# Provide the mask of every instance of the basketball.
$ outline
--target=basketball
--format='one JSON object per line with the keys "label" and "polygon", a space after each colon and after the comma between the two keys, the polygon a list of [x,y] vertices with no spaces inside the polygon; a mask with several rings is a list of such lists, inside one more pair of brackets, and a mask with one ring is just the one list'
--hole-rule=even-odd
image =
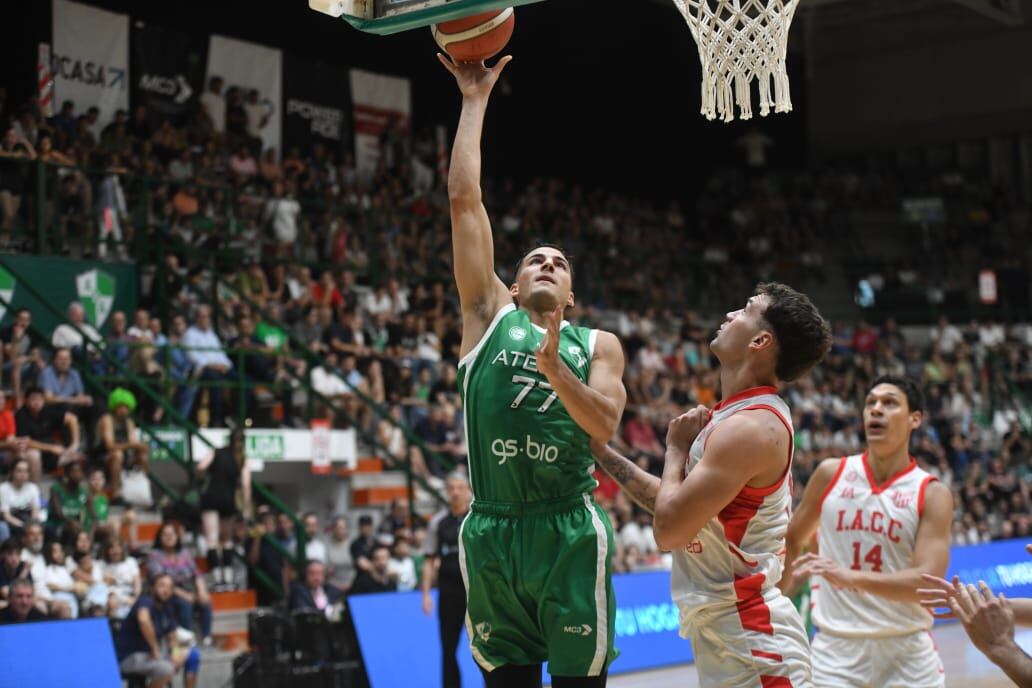
{"label": "basketball", "polygon": [[435,39],[439,46],[455,60],[461,62],[480,62],[496,55],[505,47],[512,35],[514,28],[514,9],[508,8],[501,10],[472,15],[468,17],[433,25],[432,30]]}

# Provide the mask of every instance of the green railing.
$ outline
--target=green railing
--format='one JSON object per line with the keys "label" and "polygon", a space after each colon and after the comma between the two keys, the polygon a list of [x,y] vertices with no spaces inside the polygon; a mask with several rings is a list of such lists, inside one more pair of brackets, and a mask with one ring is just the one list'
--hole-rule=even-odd
{"label": "green railing", "polygon": [[[19,287],[26,290],[56,318],[69,325],[83,338],[85,348],[98,354],[119,376],[113,379],[122,382],[129,381],[134,387],[163,408],[187,433],[187,448],[196,436],[214,452],[215,448],[190,420],[182,416],[164,396],[155,391],[145,379],[136,375],[110,352],[103,342],[95,343],[84,330],[75,324],[63,320],[63,315],[57,307],[22,275],[5,263],[5,267],[18,282]],[[286,514],[293,521],[295,530],[298,534],[298,546],[295,553],[284,553],[290,563],[298,570],[304,559],[305,546],[303,525],[297,515],[279,500],[272,491],[259,481],[252,478],[252,488],[265,499],[268,504],[278,512]],[[192,456],[184,457],[170,445],[166,443],[148,426],[141,426],[141,431],[160,448],[164,450],[187,474],[188,490],[195,486],[196,478]],[[101,379],[90,371],[88,360],[79,362],[78,368],[94,388],[100,391],[108,391]],[[150,470],[148,477],[163,493],[175,500],[183,500],[183,495],[176,493]],[[278,546],[271,534],[267,534],[268,542]],[[10,308],[10,303],[0,295],[0,302]],[[47,336],[37,332],[45,342]]]}

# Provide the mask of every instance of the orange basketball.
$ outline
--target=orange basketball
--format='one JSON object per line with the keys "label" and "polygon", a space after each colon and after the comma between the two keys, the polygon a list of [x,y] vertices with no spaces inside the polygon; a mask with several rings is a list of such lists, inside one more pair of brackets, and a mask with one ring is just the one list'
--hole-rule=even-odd
{"label": "orange basketball", "polygon": [[487,59],[501,52],[510,39],[514,29],[514,9],[508,8],[501,10],[482,13],[443,23],[433,25],[432,30],[435,39],[439,46],[455,60],[462,62],[478,62]]}

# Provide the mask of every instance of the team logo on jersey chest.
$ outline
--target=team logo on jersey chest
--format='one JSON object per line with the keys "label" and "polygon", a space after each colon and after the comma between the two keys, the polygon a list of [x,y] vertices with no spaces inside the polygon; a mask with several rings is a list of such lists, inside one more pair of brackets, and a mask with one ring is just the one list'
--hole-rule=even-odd
{"label": "team logo on jersey chest", "polygon": [[844,475],[843,480],[847,482],[855,482],[859,477],[857,471],[851,469]]}
{"label": "team logo on jersey chest", "polygon": [[904,509],[910,505],[912,501],[912,495],[903,493],[897,490],[891,494],[891,500],[897,508]]}
{"label": "team logo on jersey chest", "polygon": [[567,350],[570,355],[574,360],[578,368],[584,367],[588,362],[581,349],[579,346],[570,346]]}
{"label": "team logo on jersey chest", "polygon": [[518,326],[513,326],[509,329],[508,334],[511,339],[515,341],[520,341],[524,340],[527,336],[527,330],[522,327]]}

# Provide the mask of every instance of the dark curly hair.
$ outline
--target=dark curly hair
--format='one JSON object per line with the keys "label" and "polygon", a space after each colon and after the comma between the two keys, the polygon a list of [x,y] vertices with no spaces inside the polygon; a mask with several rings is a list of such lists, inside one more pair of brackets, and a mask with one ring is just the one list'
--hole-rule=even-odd
{"label": "dark curly hair", "polygon": [[771,282],[758,284],[754,295],[768,296],[768,302],[762,317],[773,331],[778,346],[775,368],[776,377],[781,381],[790,382],[800,377],[819,363],[830,349],[832,338],[830,327],[807,296],[784,284]]}

